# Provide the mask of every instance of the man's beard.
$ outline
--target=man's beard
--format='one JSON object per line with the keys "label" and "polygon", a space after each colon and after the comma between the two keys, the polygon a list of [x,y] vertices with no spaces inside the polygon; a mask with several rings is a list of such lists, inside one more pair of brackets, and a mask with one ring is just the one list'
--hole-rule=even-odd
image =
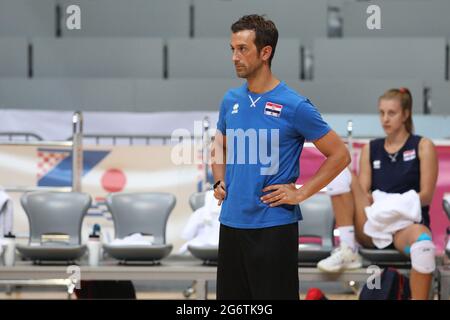
{"label": "man's beard", "polygon": [[241,68],[238,68],[238,66],[235,66],[236,75],[240,78],[246,78],[248,74],[249,73],[247,68],[245,66],[241,66]]}
{"label": "man's beard", "polygon": [[239,69],[236,69],[236,73],[239,78],[245,78],[245,79],[250,77],[253,75],[261,68],[262,64],[262,62],[260,65],[256,66],[251,69],[247,68],[249,67],[244,67],[243,70],[242,68],[240,73],[238,70]]}

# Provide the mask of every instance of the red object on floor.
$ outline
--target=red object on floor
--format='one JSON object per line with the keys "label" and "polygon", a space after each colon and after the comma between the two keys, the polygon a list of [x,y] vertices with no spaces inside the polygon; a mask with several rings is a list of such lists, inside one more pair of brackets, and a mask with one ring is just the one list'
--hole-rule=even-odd
{"label": "red object on floor", "polygon": [[310,288],[307,293],[305,299],[306,300],[328,300],[324,294],[320,289],[316,288]]}

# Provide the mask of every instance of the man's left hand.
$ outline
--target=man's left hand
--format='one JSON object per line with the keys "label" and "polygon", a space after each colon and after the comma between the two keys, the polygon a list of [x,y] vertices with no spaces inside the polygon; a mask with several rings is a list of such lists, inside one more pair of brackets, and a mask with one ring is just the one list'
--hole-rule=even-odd
{"label": "man's left hand", "polygon": [[283,184],[273,185],[265,187],[262,191],[264,192],[273,191],[270,193],[260,198],[264,202],[262,203],[269,204],[271,208],[277,206],[285,204],[295,205],[299,203],[299,190],[296,188],[294,183],[289,184]]}

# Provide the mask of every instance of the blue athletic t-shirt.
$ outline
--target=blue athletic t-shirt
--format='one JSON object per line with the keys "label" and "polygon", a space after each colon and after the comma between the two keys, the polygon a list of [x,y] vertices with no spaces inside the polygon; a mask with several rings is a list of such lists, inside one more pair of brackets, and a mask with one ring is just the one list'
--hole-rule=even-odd
{"label": "blue athletic t-shirt", "polygon": [[220,110],[217,128],[227,138],[227,160],[225,181],[227,196],[223,202],[219,219],[222,224],[236,228],[261,228],[287,224],[296,222],[301,219],[301,213],[298,205],[282,205],[275,207],[271,207],[261,201],[260,197],[272,191],[263,193],[262,189],[269,185],[295,183],[299,176],[299,159],[305,140],[312,141],[320,138],[330,131],[330,128],[309,100],[288,87],[284,82],[280,82],[275,88],[267,92],[260,94],[249,92],[247,82],[241,87],[229,90],[224,96]]}

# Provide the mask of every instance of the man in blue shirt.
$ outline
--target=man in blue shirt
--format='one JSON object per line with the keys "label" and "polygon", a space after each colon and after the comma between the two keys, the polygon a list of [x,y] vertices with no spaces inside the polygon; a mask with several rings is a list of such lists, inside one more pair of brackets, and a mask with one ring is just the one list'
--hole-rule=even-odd
{"label": "man in blue shirt", "polygon": [[[225,95],[221,105],[214,145],[212,149],[212,168],[215,181],[214,194],[221,204],[219,252],[217,279],[217,299],[298,299],[299,290],[297,260],[298,250],[298,220],[302,219],[298,204],[323,188],[348,165],[350,159],[348,151],[342,141],[323,120],[320,114],[308,99],[295,92],[271,73],[271,61],[274,55],[279,34],[273,22],[257,15],[243,16],[231,26],[231,42],[232,58],[238,77],[247,79],[246,83],[239,88],[229,90]],[[299,174],[299,159],[305,140],[311,141],[327,158],[316,174],[300,190],[294,186]]]}

